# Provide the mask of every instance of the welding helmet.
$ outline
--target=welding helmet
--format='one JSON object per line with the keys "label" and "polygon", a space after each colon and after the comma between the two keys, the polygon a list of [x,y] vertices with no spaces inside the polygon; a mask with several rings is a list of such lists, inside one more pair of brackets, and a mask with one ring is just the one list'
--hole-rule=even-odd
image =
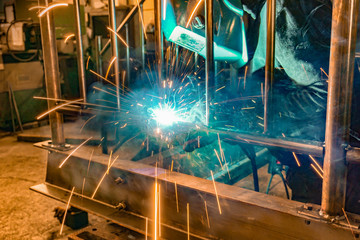
{"label": "welding helmet", "polygon": [[[167,40],[189,50],[197,53],[206,59],[206,42],[205,33],[206,29],[205,22],[205,0],[191,0],[187,1],[181,0],[164,0],[162,8],[162,30]],[[214,61],[226,61],[233,64],[237,67],[241,67],[248,62],[248,56],[244,23],[242,18],[244,13],[242,5],[240,1],[236,0],[236,4],[231,3],[230,0],[214,0],[213,14],[214,30]]]}

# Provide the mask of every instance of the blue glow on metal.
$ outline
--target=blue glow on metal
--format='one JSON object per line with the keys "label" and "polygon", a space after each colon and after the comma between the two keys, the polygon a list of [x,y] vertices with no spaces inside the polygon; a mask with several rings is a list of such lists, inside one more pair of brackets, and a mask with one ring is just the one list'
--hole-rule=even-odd
{"label": "blue glow on metal", "polygon": [[240,15],[241,16],[243,16],[244,12],[243,9],[238,8],[231,3],[227,0],[223,0],[224,4],[232,11]]}

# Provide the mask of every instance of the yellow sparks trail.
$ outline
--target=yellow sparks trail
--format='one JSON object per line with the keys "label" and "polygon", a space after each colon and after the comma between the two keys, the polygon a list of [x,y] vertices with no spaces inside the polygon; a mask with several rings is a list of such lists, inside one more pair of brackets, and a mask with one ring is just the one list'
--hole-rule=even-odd
{"label": "yellow sparks trail", "polygon": [[190,210],[189,207],[189,203],[187,203],[187,234],[188,240],[190,240],[190,221],[189,223],[190,219],[190,215],[189,217],[190,213],[189,215]]}
{"label": "yellow sparks trail", "polygon": [[117,156],[105,172],[98,184],[92,196],[91,195],[92,200],[95,196],[100,186],[104,179],[107,174],[108,171],[113,165],[119,156]]}
{"label": "yellow sparks trail", "polygon": [[202,0],[199,0],[199,1],[194,8],[190,16],[186,25],[186,27],[187,29],[195,13],[202,2]]}
{"label": "yellow sparks trail", "polygon": [[109,27],[107,27],[108,30],[115,34],[126,47],[129,47],[125,40],[115,31]]}
{"label": "yellow sparks trail", "polygon": [[108,79],[108,75],[113,64],[117,58],[117,57],[114,56],[111,61],[108,67],[105,77],[105,79]]}
{"label": "yellow sparks trail", "polygon": [[208,226],[209,229],[210,227],[210,223],[208,213],[207,204],[205,200],[204,202],[205,208],[207,220]]}
{"label": "yellow sparks trail", "polygon": [[323,170],[316,160],[315,160],[313,156],[309,155],[309,156],[313,162],[314,162],[321,172],[323,174],[324,173]]}
{"label": "yellow sparks trail", "polygon": [[84,100],[82,99],[76,99],[78,100],[70,101],[68,102],[60,105],[56,107],[49,110],[37,117],[37,121],[38,120],[42,118],[48,114],[60,108],[71,104],[74,103],[79,102]]}
{"label": "yellow sparks trail", "polygon": [[85,144],[94,137],[91,137],[89,138],[82,143],[71,152],[63,161],[59,166],[60,169],[70,157],[71,156],[81,147]]}
{"label": "yellow sparks trail", "polygon": [[38,16],[38,17],[42,17],[45,13],[52,9],[56,7],[64,6],[68,6],[68,4],[66,3],[55,3],[57,4],[53,4],[50,6],[41,11],[39,15]]}
{"label": "yellow sparks trail", "polygon": [[315,166],[311,163],[311,167],[316,171],[319,176],[323,179],[323,176]]}
{"label": "yellow sparks trail", "polygon": [[222,214],[222,212],[220,204],[218,195],[216,187],[214,178],[213,174],[214,173],[210,170],[213,182],[213,184],[216,196],[218,207],[219,209],[219,213]]}
{"label": "yellow sparks trail", "polygon": [[69,39],[76,36],[74,35],[76,34],[70,34],[65,38],[64,43],[66,44]]}
{"label": "yellow sparks trail", "polygon": [[292,153],[295,159],[298,166],[299,167],[300,167],[300,163],[295,153],[293,151]]}
{"label": "yellow sparks trail", "polygon": [[67,204],[64,215],[60,230],[60,235],[62,235],[64,225],[67,213],[70,203],[72,197],[74,192],[75,187],[73,187],[68,201]]}

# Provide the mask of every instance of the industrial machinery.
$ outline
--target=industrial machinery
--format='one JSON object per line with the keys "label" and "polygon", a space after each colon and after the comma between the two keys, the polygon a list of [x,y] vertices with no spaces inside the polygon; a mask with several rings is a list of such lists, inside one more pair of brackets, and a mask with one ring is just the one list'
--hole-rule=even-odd
{"label": "industrial machinery", "polygon": [[[73,6],[76,19],[76,38],[81,98],[73,100],[62,99],[59,87],[57,52],[51,8],[51,1],[40,0],[39,5],[47,7],[40,20],[42,43],[44,50],[44,63],[49,111],[40,116],[49,115],[52,139],[35,145],[48,151],[46,182],[30,188],[35,191],[64,202],[69,206],[96,214],[151,239],[336,239],[359,238],[359,214],[351,192],[357,192],[357,185],[350,181],[359,172],[353,171],[359,163],[360,149],[349,145],[350,114],[354,66],[357,18],[359,5],[357,0],[332,0],[333,19],[329,66],[327,98],[326,112],[325,142],[321,137],[301,138],[299,134],[279,136],[272,128],[282,115],[275,108],[275,74],[282,76],[290,70],[280,68],[288,65],[276,57],[276,14],[283,16],[285,7],[275,0],[268,0],[255,15],[266,12],[266,33],[259,34],[266,41],[263,78],[253,86],[261,86],[262,95],[246,95],[250,78],[247,74],[250,62],[245,25],[244,10],[252,12],[249,6],[238,6],[227,0],[204,0],[204,8],[192,17],[177,18],[175,9],[185,9],[181,1],[154,1],[155,21],[155,60],[151,63],[145,52],[145,26],[139,27],[141,51],[138,74],[130,79],[138,89],[130,89],[131,84],[125,84],[126,74],[130,74],[131,57],[128,31],[121,32],[135,16],[142,18],[142,1],[138,1],[118,25],[114,0],[108,0],[110,38],[104,47],[97,37],[95,68],[91,68],[85,61],[82,46],[79,1],[75,0]],[[322,191],[320,203],[307,199],[302,202],[269,195],[257,191],[257,168],[269,162],[274,162],[269,168],[271,174],[280,174],[289,168],[311,174],[321,182]],[[80,130],[92,123],[98,133],[85,137],[78,146],[65,143],[62,117],[70,112],[87,117]],[[254,191],[231,185],[239,178],[253,173]],[[248,124],[242,129],[237,125],[222,124],[222,114],[227,109],[234,109],[227,117],[233,122],[242,121]],[[99,74],[103,55],[111,45],[111,56],[106,73]],[[88,93],[85,72],[91,72],[103,85],[93,85]],[[261,119],[253,129],[246,112],[255,108],[254,118]],[[126,46],[125,65],[120,64],[119,44]],[[306,41],[296,47],[306,49]],[[115,145],[109,142],[110,135],[116,141]],[[304,62],[303,71],[310,68]],[[311,87],[318,87],[317,83],[310,83]],[[312,72],[307,76],[318,76]],[[226,66],[220,71],[218,66]],[[282,164],[290,165],[284,169]],[[220,79],[223,71],[225,77]],[[90,95],[97,91],[98,95]]]}

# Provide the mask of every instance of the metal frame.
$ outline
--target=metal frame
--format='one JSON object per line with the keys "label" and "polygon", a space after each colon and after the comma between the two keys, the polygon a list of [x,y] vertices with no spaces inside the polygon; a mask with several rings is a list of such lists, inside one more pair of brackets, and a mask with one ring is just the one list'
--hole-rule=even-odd
{"label": "metal frame", "polygon": [[[128,225],[133,229],[144,232],[144,226],[139,226],[139,219],[151,218],[152,200],[152,184],[155,180],[164,185],[163,203],[166,222],[162,223],[165,229],[168,227],[173,230],[171,239],[183,239],[186,220],[184,205],[188,201],[193,210],[190,222],[192,236],[201,239],[222,237],[229,240],[235,235],[245,239],[253,238],[254,234],[267,239],[329,239],[341,239],[351,236],[350,227],[357,235],[359,227],[351,222],[349,224],[332,216],[341,215],[344,207],[346,172],[346,161],[359,162],[360,150],[347,147],[353,75],[357,12],[359,5],[358,0],[334,0],[329,81],[326,127],[326,143],[303,141],[299,142],[216,130],[211,130],[225,135],[244,143],[282,148],[291,151],[306,153],[322,157],[325,151],[323,195],[321,210],[318,205],[308,206],[303,204],[217,183],[223,214],[219,214],[214,188],[210,181],[176,173],[166,174],[165,169],[156,169],[151,166],[124,160],[118,162],[110,171],[109,176],[95,199],[89,199],[88,193],[94,190],[96,182],[106,169],[109,157],[101,156],[94,157],[90,182],[81,193],[79,191],[89,160],[80,157],[86,155],[80,150],[72,155],[67,165],[59,170],[58,163],[69,153],[50,148],[46,184],[36,186],[32,189],[66,202],[70,187],[75,186],[77,190],[72,205],[99,214],[123,225]],[[48,97],[59,98],[59,91],[57,73],[57,58],[52,15],[49,11],[46,17],[40,19],[43,45],[48,51],[44,51],[45,69]],[[212,0],[206,0],[206,15],[207,57],[206,61],[207,77],[206,93],[209,98],[213,64],[212,43]],[[268,19],[272,19],[268,24],[268,48],[266,65],[268,86],[271,86],[274,51],[275,0],[268,0]],[[159,71],[161,77],[163,51],[161,25],[161,0],[155,0],[156,49]],[[60,112],[54,112],[50,116],[53,144],[64,144]],[[182,212],[176,213],[174,206],[174,183],[177,182]],[[211,221],[210,229],[204,217],[204,200],[206,200]],[[129,20],[136,10],[136,5],[119,27],[118,31]],[[124,223],[118,215],[132,216]],[[125,210],[119,211],[116,207],[126,205]],[[46,0],[39,0],[40,5],[46,5]],[[270,102],[269,93],[265,97],[265,102]],[[49,100],[49,107],[54,107],[53,102]],[[266,88],[266,92],[271,93],[271,88]],[[272,113],[265,110],[267,116]],[[163,230],[165,239],[167,230]],[[359,218],[356,214],[351,218]],[[210,102],[207,97],[207,107]]]}

